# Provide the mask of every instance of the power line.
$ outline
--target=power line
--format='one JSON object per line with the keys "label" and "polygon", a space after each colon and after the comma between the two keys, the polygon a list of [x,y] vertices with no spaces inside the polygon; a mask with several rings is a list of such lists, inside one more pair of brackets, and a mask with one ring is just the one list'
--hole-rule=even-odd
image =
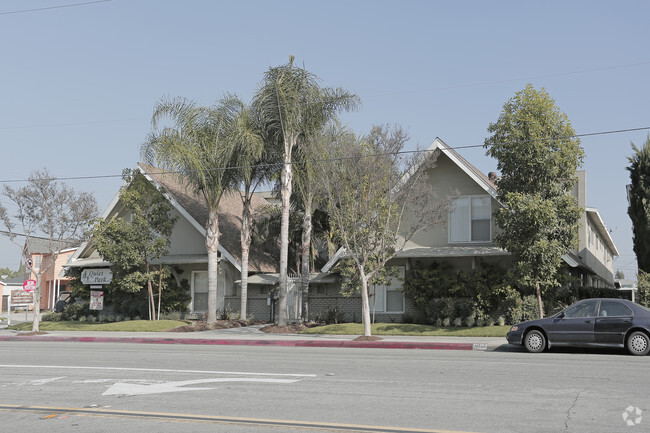
{"label": "power line", "polygon": [[[650,130],[650,126],[644,127],[621,129],[579,134],[567,136],[545,137],[536,139],[520,141],[504,142],[499,144],[512,144],[573,138],[596,136],[639,131]],[[49,180],[56,181],[85,180],[93,179],[122,178],[122,174],[114,174],[112,175],[99,175],[85,176],[63,177],[54,177]],[[250,166],[215,167],[208,169],[209,171],[226,170],[232,170],[246,168],[264,168],[279,167],[285,163],[263,163]],[[367,158],[389,155],[404,155],[428,152],[427,148],[417,150],[403,151],[380,154],[368,155]],[[473,144],[475,145],[453,146],[447,146],[451,150],[485,147],[485,144]],[[29,179],[8,179],[6,180],[0,180],[0,184],[29,182]],[[350,158],[329,158],[316,161],[317,162],[326,162],[339,161]],[[158,173],[150,173],[153,174],[183,174],[178,171],[165,171]]]}
{"label": "power line", "polygon": [[95,0],[97,1],[92,1],[80,3],[60,5],[56,6],[38,8],[21,10],[14,11],[0,12],[0,15],[6,15],[24,13],[41,11],[48,10],[66,8],[81,6],[89,5],[93,4],[109,2],[113,0]]}

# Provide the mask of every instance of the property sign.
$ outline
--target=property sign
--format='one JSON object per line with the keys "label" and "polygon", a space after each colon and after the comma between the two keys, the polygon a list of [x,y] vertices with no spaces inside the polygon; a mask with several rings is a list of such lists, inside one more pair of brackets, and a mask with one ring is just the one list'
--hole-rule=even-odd
{"label": "property sign", "polygon": [[35,290],[36,288],[36,280],[30,279],[26,280],[25,280],[23,284],[23,290],[27,292],[31,292]]}
{"label": "property sign", "polygon": [[112,271],[108,268],[103,268],[101,269],[83,269],[81,276],[81,280],[83,284],[109,284],[112,280]]}
{"label": "property sign", "polygon": [[11,304],[14,305],[18,304],[20,305],[29,304],[33,303],[33,293],[22,290],[12,290],[11,295]]}
{"label": "property sign", "polygon": [[103,308],[104,292],[99,290],[91,290],[90,295],[90,310],[102,310]]}

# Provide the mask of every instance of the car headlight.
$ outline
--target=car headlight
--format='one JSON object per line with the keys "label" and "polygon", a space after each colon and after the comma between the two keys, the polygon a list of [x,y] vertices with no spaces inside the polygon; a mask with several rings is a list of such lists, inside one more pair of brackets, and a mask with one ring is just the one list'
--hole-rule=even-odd
{"label": "car headlight", "polygon": [[511,332],[518,331],[519,327],[517,326],[512,326],[510,330]]}

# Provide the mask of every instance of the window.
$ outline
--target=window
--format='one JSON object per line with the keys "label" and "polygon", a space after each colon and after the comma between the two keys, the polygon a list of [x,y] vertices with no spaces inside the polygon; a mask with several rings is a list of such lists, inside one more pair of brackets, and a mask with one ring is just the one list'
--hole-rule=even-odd
{"label": "window", "polygon": [[590,317],[594,316],[597,300],[586,300],[588,301],[581,302],[567,309],[564,313],[564,317],[569,318],[577,318]]}
{"label": "window", "polygon": [[402,281],[405,275],[405,269],[402,265],[398,267],[398,277],[392,279],[391,283],[387,286],[381,285],[371,286],[369,290],[371,295],[370,302],[370,308],[371,312],[400,313],[404,313],[404,294],[401,290],[402,285]]}
{"label": "window", "polygon": [[600,306],[599,317],[616,316],[632,316],[632,311],[626,306],[622,303],[617,301],[608,301],[602,300]]}
{"label": "window", "polygon": [[33,264],[32,268],[36,271],[38,271],[40,270],[42,266],[43,256],[41,255],[34,255],[33,258]]}
{"label": "window", "polygon": [[466,197],[459,197],[453,200],[449,220],[449,236],[450,242],[489,242],[491,239],[491,204],[489,196],[470,196]]}
{"label": "window", "polygon": [[194,271],[192,274],[192,311],[208,311],[208,275],[207,271]]}

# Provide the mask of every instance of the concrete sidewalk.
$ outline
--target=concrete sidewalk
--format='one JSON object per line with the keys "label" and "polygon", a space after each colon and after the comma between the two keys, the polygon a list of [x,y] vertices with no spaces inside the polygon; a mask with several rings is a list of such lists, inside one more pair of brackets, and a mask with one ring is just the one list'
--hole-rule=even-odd
{"label": "concrete sidewalk", "polygon": [[380,341],[355,341],[359,336],[353,335],[306,334],[270,334],[260,331],[260,327],[266,325],[195,332],[109,332],[49,331],[43,335],[25,335],[29,333],[6,329],[6,319],[0,325],[0,341],[79,342],[160,344],[240,345],[300,347],[337,347],[360,348],[450,350],[493,350],[508,343],[505,338],[483,337],[431,337],[409,336],[382,336]]}

